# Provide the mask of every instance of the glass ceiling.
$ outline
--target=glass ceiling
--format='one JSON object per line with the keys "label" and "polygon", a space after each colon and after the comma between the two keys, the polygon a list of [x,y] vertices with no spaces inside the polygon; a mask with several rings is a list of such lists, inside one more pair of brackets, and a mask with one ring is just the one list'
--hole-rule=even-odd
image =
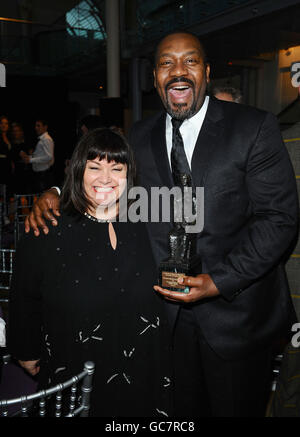
{"label": "glass ceiling", "polygon": [[138,7],[137,14],[140,27],[140,35],[144,41],[158,38],[163,34],[171,31],[177,28],[181,28],[188,27],[234,8],[238,8],[252,2],[249,0],[137,0]]}
{"label": "glass ceiling", "polygon": [[82,0],[78,5],[66,13],[66,20],[68,28],[67,29],[69,34],[76,36],[85,37],[92,37],[95,39],[106,39],[106,34],[102,22],[100,18],[100,14],[98,8],[94,4],[92,0]]}

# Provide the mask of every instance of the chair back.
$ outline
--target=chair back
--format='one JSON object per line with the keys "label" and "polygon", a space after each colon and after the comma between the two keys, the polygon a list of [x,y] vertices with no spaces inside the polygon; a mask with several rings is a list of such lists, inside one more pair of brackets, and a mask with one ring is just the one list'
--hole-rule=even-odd
{"label": "chair back", "polygon": [[6,185],[4,184],[0,184],[0,202],[2,205],[2,213],[3,215],[7,215],[7,202]]}
{"label": "chair back", "polygon": [[14,197],[14,240],[15,248],[20,237],[24,231],[24,222],[26,217],[30,212],[33,205],[39,196],[39,194],[15,194]]}
{"label": "chair back", "polygon": [[[62,403],[63,393],[66,389],[71,388],[71,393],[69,397],[68,412],[64,417],[72,417],[77,416],[84,417],[88,417],[90,408],[90,397],[92,390],[92,381],[95,369],[95,364],[91,361],[85,362],[83,371],[64,382],[56,385],[46,390],[42,390],[36,393],[8,400],[0,400],[0,416],[9,417],[15,416],[28,417],[29,410],[34,400],[38,400],[38,415],[41,417],[45,417],[47,412],[47,403],[51,397],[55,397],[55,408],[54,417],[62,417]],[[19,405],[21,409],[9,416],[8,407],[13,405]],[[77,393],[77,388],[78,384],[82,379],[81,389],[81,393]]]}
{"label": "chair back", "polygon": [[2,248],[2,236],[3,220],[3,205],[0,201],[0,248]]}
{"label": "chair back", "polygon": [[8,303],[9,297],[9,292],[11,284],[11,279],[13,271],[13,262],[15,253],[15,249],[0,249],[0,302]]}
{"label": "chair back", "polygon": [[272,374],[271,391],[275,393],[276,389],[278,383],[278,379],[283,358],[283,354],[278,354],[274,357],[273,361],[272,370]]}

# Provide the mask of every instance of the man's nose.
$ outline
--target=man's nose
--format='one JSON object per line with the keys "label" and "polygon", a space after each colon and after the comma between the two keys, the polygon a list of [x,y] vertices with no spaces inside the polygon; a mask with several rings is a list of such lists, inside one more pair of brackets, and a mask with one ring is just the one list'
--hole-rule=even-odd
{"label": "man's nose", "polygon": [[178,61],[174,63],[173,66],[170,71],[170,74],[173,76],[179,77],[180,76],[184,76],[188,74],[188,69],[186,64],[182,61]]}

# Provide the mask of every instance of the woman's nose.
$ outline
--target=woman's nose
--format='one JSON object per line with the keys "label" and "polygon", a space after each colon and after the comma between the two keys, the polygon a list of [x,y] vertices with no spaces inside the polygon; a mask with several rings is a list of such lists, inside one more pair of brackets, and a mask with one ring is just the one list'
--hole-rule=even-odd
{"label": "woman's nose", "polygon": [[100,179],[101,183],[106,184],[110,183],[112,180],[112,179],[111,175],[109,171],[103,171],[101,174]]}

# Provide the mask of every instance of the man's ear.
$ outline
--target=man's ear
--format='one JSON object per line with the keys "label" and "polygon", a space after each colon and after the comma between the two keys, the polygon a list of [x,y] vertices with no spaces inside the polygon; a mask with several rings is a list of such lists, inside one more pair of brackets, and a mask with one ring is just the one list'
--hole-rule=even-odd
{"label": "man's ear", "polygon": [[156,73],[154,68],[153,71],[154,83],[154,87],[157,88],[156,77]]}
{"label": "man's ear", "polygon": [[210,64],[206,64],[206,68],[204,69],[206,69],[205,74],[206,72],[206,82],[209,83],[210,81]]}

